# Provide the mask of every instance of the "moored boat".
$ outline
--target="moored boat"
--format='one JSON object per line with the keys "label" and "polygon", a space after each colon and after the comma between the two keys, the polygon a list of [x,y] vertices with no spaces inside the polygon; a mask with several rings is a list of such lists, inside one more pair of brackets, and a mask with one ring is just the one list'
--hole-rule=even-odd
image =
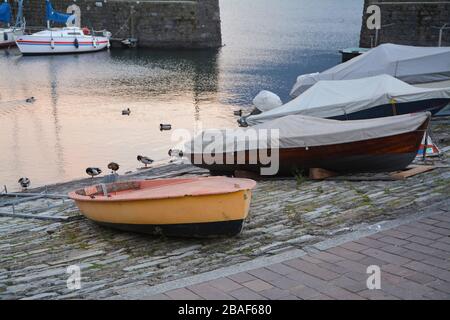
{"label": "moored boat", "polygon": [[63,28],[50,28],[50,22],[64,23],[70,25],[70,22],[75,20],[75,16],[61,13],[54,11],[50,2],[46,0],[46,14],[48,29],[29,35],[24,35],[17,38],[16,42],[22,54],[26,55],[49,54],[79,53],[94,52],[103,50],[109,46],[109,40],[110,34],[104,31],[101,35],[97,35],[85,28],[81,28],[74,26],[67,26]]}
{"label": "moored boat", "polygon": [[74,199],[81,212],[88,218],[99,224],[123,230],[160,235],[186,237],[208,237],[231,236],[239,234],[242,228],[244,220],[247,216],[251,199],[251,190],[256,184],[253,180],[222,177],[195,177],[191,178],[162,179],[121,182],[93,186],[71,192],[69,196]]}
{"label": "moored boat", "polygon": [[320,81],[307,90],[301,95],[281,106],[256,115],[244,116],[238,121],[242,126],[253,125],[288,115],[299,114],[309,116],[340,120],[352,120],[367,119],[427,111],[436,114],[450,102],[450,84],[443,88],[422,88],[410,85],[389,75],[381,75],[377,76],[350,80],[326,81]]}
{"label": "moored boat", "polygon": [[19,0],[18,5],[18,11],[17,15],[16,24],[13,26],[10,25],[11,19],[12,19],[11,8],[7,0],[5,0],[4,3],[0,4],[0,21],[6,24],[6,28],[0,28],[0,47],[6,47],[15,46],[17,37],[23,35],[24,31],[24,23],[22,15],[22,0]]}
{"label": "moored boat", "polygon": [[[431,116],[430,112],[425,112],[375,119],[342,121],[296,115],[287,116],[234,132],[223,130],[205,130],[186,144],[183,153],[194,165],[222,174],[232,174],[237,170],[253,171],[263,175],[262,169],[270,168],[271,172],[278,167],[274,173],[280,175],[291,175],[301,172],[306,173],[311,168],[321,168],[336,172],[352,173],[359,172],[386,172],[404,169],[415,159]],[[274,131],[276,135],[268,135]]]}
{"label": "moored boat", "polygon": [[294,98],[302,94],[309,88],[320,80],[346,80],[363,78],[383,74],[388,74],[410,84],[427,84],[450,80],[450,47],[422,47],[399,45],[387,43],[378,46],[346,62],[319,73],[315,73],[300,75],[292,89],[290,95]]}

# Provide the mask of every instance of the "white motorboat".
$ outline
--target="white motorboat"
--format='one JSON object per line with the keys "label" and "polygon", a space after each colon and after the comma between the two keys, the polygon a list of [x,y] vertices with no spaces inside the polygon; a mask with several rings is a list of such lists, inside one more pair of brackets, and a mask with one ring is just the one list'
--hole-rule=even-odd
{"label": "white motorboat", "polygon": [[0,22],[4,22],[7,26],[6,28],[0,28],[0,47],[8,47],[16,45],[16,38],[23,35],[24,25],[22,14],[22,0],[19,1],[18,6],[18,10],[17,21],[15,26],[10,26],[12,16],[11,12],[11,8],[7,0],[5,0],[0,6]]}
{"label": "white motorboat", "polygon": [[444,87],[447,85],[441,82],[450,81],[450,47],[421,47],[398,45],[386,43],[374,48],[346,62],[319,73],[306,74],[300,75],[291,91],[290,95],[294,98],[302,94],[309,88],[319,81],[324,80],[347,80],[364,78],[383,74],[387,74],[413,85],[420,85],[424,84],[430,87]]}
{"label": "white motorboat", "polygon": [[[75,15],[64,14],[54,11],[49,0],[46,0],[46,9],[47,29],[30,35],[24,35],[17,38],[16,42],[22,54],[26,55],[45,54],[79,53],[100,51],[110,46],[109,39],[111,35],[109,32],[103,32],[99,34],[90,31],[86,28],[81,28],[74,26],[70,26],[75,20]],[[50,28],[50,22],[63,23],[67,25],[63,28]]]}

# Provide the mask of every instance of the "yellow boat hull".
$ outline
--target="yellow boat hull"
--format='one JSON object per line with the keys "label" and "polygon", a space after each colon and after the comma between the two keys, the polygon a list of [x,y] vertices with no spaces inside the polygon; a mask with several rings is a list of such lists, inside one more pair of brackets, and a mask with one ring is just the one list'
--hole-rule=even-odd
{"label": "yellow boat hull", "polygon": [[77,205],[82,213],[88,218],[100,224],[119,229],[154,234],[161,234],[169,236],[194,237],[205,237],[232,236],[240,233],[244,220],[248,214],[251,198],[251,190],[240,190],[235,192],[219,194],[188,196],[174,198],[148,199],[125,201],[90,201],[76,200]]}

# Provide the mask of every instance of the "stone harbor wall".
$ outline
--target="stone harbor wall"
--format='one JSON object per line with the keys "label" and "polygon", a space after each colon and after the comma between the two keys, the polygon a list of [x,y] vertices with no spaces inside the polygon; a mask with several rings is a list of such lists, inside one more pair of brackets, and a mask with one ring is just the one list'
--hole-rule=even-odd
{"label": "stone harbor wall", "polygon": [[[438,46],[439,38],[439,29],[446,23],[450,26],[450,2],[434,0],[421,1],[399,0],[395,1],[377,0],[365,0],[360,40],[360,47],[371,47],[375,41],[375,30],[369,30],[366,24],[367,18],[371,15],[366,13],[367,7],[371,5],[378,5],[381,10],[381,23],[382,27],[379,31],[378,44],[383,43],[391,43],[422,46]],[[442,32],[442,46],[450,46],[450,27]]]}
{"label": "stone harbor wall", "polygon": [[[85,26],[99,30],[105,29],[113,33],[113,37],[120,38],[136,37],[139,41],[139,46],[143,47],[164,48],[215,48],[221,46],[221,33],[219,0],[176,1],[172,0],[157,1],[117,0],[52,0],[53,7],[56,11],[63,12],[74,10],[80,10],[81,26]],[[45,27],[45,0],[24,0],[24,14],[29,27]]]}

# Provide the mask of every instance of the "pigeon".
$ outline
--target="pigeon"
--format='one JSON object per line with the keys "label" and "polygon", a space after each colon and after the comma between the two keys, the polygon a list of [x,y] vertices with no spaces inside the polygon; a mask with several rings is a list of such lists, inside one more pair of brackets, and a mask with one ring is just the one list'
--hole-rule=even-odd
{"label": "pigeon", "polygon": [[93,177],[98,175],[102,173],[101,169],[94,167],[89,167],[86,169],[86,173],[92,177],[93,179]]}
{"label": "pigeon", "polygon": [[143,163],[143,165],[144,163],[146,168],[147,166],[147,165],[152,163],[155,161],[149,158],[144,156],[138,155],[137,158],[137,160]]}
{"label": "pigeon", "polygon": [[130,115],[131,113],[131,112],[130,108],[128,108],[123,110],[122,111],[122,115]]}
{"label": "pigeon", "polygon": [[107,167],[108,167],[108,169],[112,170],[112,173],[116,173],[116,171],[118,171],[120,166],[118,166],[120,165],[114,162],[110,162],[112,163],[109,163]]}
{"label": "pigeon", "polygon": [[21,177],[18,181],[18,182],[22,188],[22,190],[26,190],[30,184],[31,183],[29,179],[30,178],[25,177]]}
{"label": "pigeon", "polygon": [[26,101],[28,103],[33,103],[36,99],[33,97],[29,97],[31,98],[27,98]]}

